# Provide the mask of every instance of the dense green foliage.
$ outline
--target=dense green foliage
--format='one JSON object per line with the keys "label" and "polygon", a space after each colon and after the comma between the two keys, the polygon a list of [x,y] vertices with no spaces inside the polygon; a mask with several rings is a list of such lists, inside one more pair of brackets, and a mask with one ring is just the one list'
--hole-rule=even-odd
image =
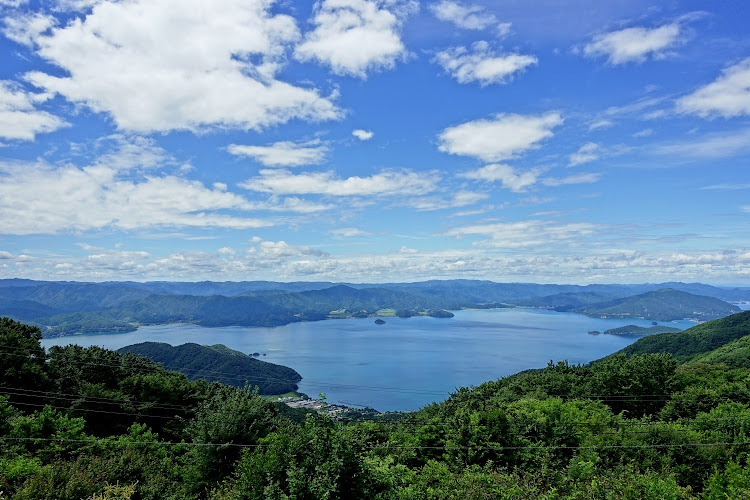
{"label": "dense green foliage", "polygon": [[296,391],[298,382],[302,379],[299,373],[288,367],[258,360],[244,353],[230,349],[223,345],[203,346],[193,343],[189,343],[178,346],[172,346],[165,343],[146,342],[124,347],[116,351],[122,354],[129,352],[162,364],[166,369],[186,374],[191,381],[199,379],[243,388],[247,384],[258,387],[261,395],[283,394]]}
{"label": "dense green foliage", "polygon": [[702,320],[710,320],[741,312],[738,307],[712,297],[695,295],[671,289],[662,289],[637,295],[580,307],[572,310],[594,317],[643,318],[664,321],[669,321],[687,318],[696,318]]}
{"label": "dense green foliage", "polygon": [[692,362],[699,363],[724,364],[730,368],[743,368],[750,369],[750,334],[749,334],[705,354],[696,356]]}
{"label": "dense green foliage", "polygon": [[[670,354],[614,355],[589,366],[576,366],[563,362],[459,391],[443,402],[430,405],[415,413],[367,416],[351,421],[336,421],[314,414],[291,420],[251,390],[191,380],[144,358],[93,347],[40,348],[40,330],[5,319],[0,320],[1,387],[0,406],[0,488],[5,496],[22,499],[166,499],[199,498],[226,499],[337,498],[410,499],[487,498],[720,499],[749,497],[750,370],[696,362],[681,365]],[[735,325],[732,317],[712,322],[711,332]]]}
{"label": "dense green foliage", "polygon": [[681,332],[682,330],[678,328],[663,326],[660,325],[648,327],[642,327],[635,325],[626,325],[621,327],[609,329],[604,331],[605,334],[626,335],[650,335],[662,333],[672,333]]}
{"label": "dense green foliage", "polygon": [[668,353],[683,361],[699,355],[708,353],[744,336],[750,335],[750,310],[698,325],[682,332],[660,334],[643,338],[620,351],[628,355],[654,353]]}

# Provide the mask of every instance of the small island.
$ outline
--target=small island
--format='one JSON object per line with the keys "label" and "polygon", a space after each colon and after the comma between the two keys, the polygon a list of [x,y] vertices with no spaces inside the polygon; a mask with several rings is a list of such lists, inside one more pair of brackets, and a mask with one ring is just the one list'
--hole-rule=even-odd
{"label": "small island", "polygon": [[379,318],[375,320],[374,323],[380,325],[386,324],[386,321],[382,319]]}
{"label": "small island", "polygon": [[602,332],[605,334],[624,335],[651,335],[661,333],[673,333],[682,331],[681,329],[672,327],[662,326],[642,327],[634,325],[628,325],[611,329]]}

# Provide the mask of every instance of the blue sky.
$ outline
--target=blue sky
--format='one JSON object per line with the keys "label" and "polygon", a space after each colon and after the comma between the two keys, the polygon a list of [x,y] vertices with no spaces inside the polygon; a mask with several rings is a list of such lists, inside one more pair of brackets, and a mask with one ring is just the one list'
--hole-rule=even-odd
{"label": "blue sky", "polygon": [[60,280],[319,280],[369,282],[459,278],[561,283],[693,281],[750,286],[750,117],[750,7],[745,2],[645,1],[504,1],[324,0],[317,2],[254,0],[0,0],[0,276]]}

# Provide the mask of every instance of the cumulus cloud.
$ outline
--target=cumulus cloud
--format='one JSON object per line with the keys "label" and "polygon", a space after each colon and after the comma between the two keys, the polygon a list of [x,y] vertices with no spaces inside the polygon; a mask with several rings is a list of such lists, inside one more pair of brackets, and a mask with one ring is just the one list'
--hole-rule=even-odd
{"label": "cumulus cloud", "polygon": [[633,27],[596,35],[591,42],[584,46],[583,53],[590,57],[606,56],[610,64],[616,65],[631,62],[644,62],[647,58],[660,59],[665,57],[668,51],[682,42],[682,31],[679,23],[670,23],[655,28]]}
{"label": "cumulus cloud", "polygon": [[38,110],[37,105],[50,98],[50,94],[38,94],[27,92],[14,82],[0,80],[0,137],[7,139],[28,140],[34,140],[36,134],[51,132],[68,125],[65,121],[58,117],[47,112]]}
{"label": "cumulus cloud", "polygon": [[677,108],[680,112],[696,114],[702,117],[722,116],[726,118],[746,115],[750,115],[750,57],[740,62],[723,70],[722,74],[715,81],[700,88],[691,94],[677,100]]}
{"label": "cumulus cloud", "polygon": [[579,240],[594,233],[598,226],[594,224],[586,223],[556,224],[550,221],[538,220],[529,220],[516,222],[503,222],[472,225],[455,228],[445,232],[446,236],[462,237],[467,236],[480,236],[480,244],[496,247],[509,248],[516,248],[552,244],[559,244]]}
{"label": "cumulus cloud", "polygon": [[514,192],[525,192],[527,188],[535,184],[543,170],[541,169],[533,169],[526,171],[520,171],[510,166],[503,164],[491,164],[475,170],[460,174],[461,177],[488,182],[501,182],[503,188],[508,189]]}
{"label": "cumulus cloud", "polygon": [[530,149],[537,147],[539,142],[553,136],[552,129],[562,124],[563,120],[559,113],[552,112],[541,115],[498,114],[490,119],[483,119],[467,122],[444,130],[438,135],[439,145],[439,150],[450,154],[470,156],[489,162],[495,162],[514,157]]}
{"label": "cumulus cloud", "polygon": [[476,5],[466,5],[450,0],[443,0],[438,3],[431,5],[430,9],[439,20],[452,23],[457,27],[470,30],[483,30],[496,23],[497,19],[492,13],[488,13],[484,7]]}
{"label": "cumulus cloud", "polygon": [[353,136],[362,141],[366,141],[371,139],[374,135],[374,132],[362,129],[355,129],[352,133]]}
{"label": "cumulus cloud", "polygon": [[78,167],[71,165],[57,167],[42,162],[31,164],[0,164],[0,218],[4,221],[1,232],[7,234],[57,233],[64,231],[82,231],[109,227],[124,230],[170,226],[191,227],[219,227],[243,229],[265,226],[270,223],[257,219],[220,213],[225,210],[247,210],[251,208],[247,201],[238,195],[204,187],[202,183],[173,176],[149,177],[139,181],[124,178],[116,170],[102,166]]}
{"label": "cumulus cloud", "polygon": [[303,41],[296,47],[294,54],[297,59],[304,62],[313,60],[330,67],[334,74],[365,78],[368,71],[393,68],[398,60],[405,56],[406,49],[400,37],[402,18],[408,13],[411,1],[400,9],[392,9],[397,2],[382,0],[324,0],[316,4],[312,22],[315,26],[314,30],[306,34]]}
{"label": "cumulus cloud", "polygon": [[231,155],[250,157],[268,167],[291,167],[312,164],[318,164],[324,161],[328,148],[321,140],[318,139],[300,143],[288,141],[277,142],[267,146],[259,146],[231,144],[227,149]]}
{"label": "cumulus cloud", "polygon": [[328,120],[340,117],[340,112],[331,100],[314,89],[295,85],[276,79],[283,64],[285,49],[300,38],[295,21],[289,16],[271,13],[272,0],[216,0],[210,3],[192,0],[134,0],[126,2],[104,1],[96,3],[88,14],[65,25],[44,31],[30,30],[23,32],[39,56],[66,72],[62,75],[33,70],[24,77],[34,85],[98,112],[109,114],[120,129],[141,132],[180,130],[194,131],[212,127],[248,129],[258,129],[297,118],[305,120]]}
{"label": "cumulus cloud", "polygon": [[470,50],[465,47],[453,47],[437,53],[433,60],[460,83],[464,84],[478,81],[482,87],[492,84],[503,84],[510,80],[515,73],[523,71],[528,66],[537,64],[538,60],[535,56],[516,53],[499,53],[491,49],[489,44],[483,40],[473,44]]}
{"label": "cumulus cloud", "polygon": [[435,190],[440,179],[436,172],[416,172],[408,170],[385,170],[367,177],[354,176],[346,178],[341,178],[331,171],[294,174],[286,170],[268,170],[260,170],[260,176],[245,181],[240,186],[249,190],[268,193],[276,195],[298,195],[309,194],[333,196],[414,195],[425,194]]}
{"label": "cumulus cloud", "polygon": [[601,148],[597,143],[590,142],[581,146],[578,151],[569,155],[569,166],[574,166],[590,162],[599,159]]}

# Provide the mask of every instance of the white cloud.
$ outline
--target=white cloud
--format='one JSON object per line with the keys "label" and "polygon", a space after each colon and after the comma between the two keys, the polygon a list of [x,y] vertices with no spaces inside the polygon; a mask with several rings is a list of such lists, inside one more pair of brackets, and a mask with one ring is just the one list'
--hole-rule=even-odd
{"label": "white cloud", "polygon": [[58,117],[44,111],[37,110],[36,105],[48,99],[50,94],[35,94],[24,91],[21,87],[10,82],[0,80],[0,137],[8,139],[27,140],[34,140],[37,133],[48,133],[68,125],[67,123]]}
{"label": "white cloud", "polygon": [[496,247],[509,248],[516,248],[552,244],[557,244],[579,240],[594,233],[598,226],[588,223],[575,223],[559,225],[549,221],[537,220],[528,220],[516,222],[504,222],[472,225],[455,228],[445,232],[445,235],[454,237],[475,236],[485,237],[480,244]]}
{"label": "white cloud", "polygon": [[611,120],[605,119],[598,119],[589,125],[589,129],[587,130],[591,131],[599,129],[604,129],[612,127],[614,124]]}
{"label": "white cloud", "polygon": [[365,78],[368,71],[393,68],[396,61],[405,56],[406,49],[400,37],[401,20],[395,11],[388,10],[397,2],[381,0],[324,0],[315,4],[315,12],[312,21],[315,26],[314,30],[306,34],[304,39],[295,49],[295,57],[301,61],[315,60],[322,64],[328,65],[335,74]]}
{"label": "white cloud", "polygon": [[492,164],[459,175],[462,177],[489,182],[501,182],[503,187],[514,192],[525,192],[527,188],[535,184],[543,170],[539,169],[534,169],[523,172],[517,170],[510,166],[503,164]]}
{"label": "white cloud", "polygon": [[435,190],[440,179],[436,172],[416,172],[408,170],[386,170],[368,177],[355,176],[346,178],[337,177],[333,171],[304,173],[296,175],[286,170],[260,170],[260,176],[244,181],[240,186],[246,189],[278,195],[311,194],[333,196],[413,195],[425,194]]}
{"label": "white cloud", "polygon": [[647,137],[652,135],[654,131],[650,128],[648,128],[637,132],[633,134],[634,139],[635,138],[640,138]]}
{"label": "white cloud", "polygon": [[672,23],[653,28],[633,27],[607,33],[600,34],[594,37],[592,41],[583,48],[584,54],[590,57],[607,56],[609,63],[616,65],[631,62],[641,62],[646,60],[649,56],[654,59],[664,58],[668,50],[681,43],[681,26],[677,23]]}
{"label": "white cloud", "polygon": [[496,23],[497,19],[493,14],[486,12],[484,7],[476,5],[464,5],[458,2],[447,0],[443,0],[438,3],[430,6],[430,9],[439,20],[452,23],[460,28],[471,30],[483,30]]}
{"label": "white cloud", "polygon": [[433,61],[440,65],[444,70],[462,84],[474,82],[478,82],[483,86],[494,84],[503,84],[510,80],[515,73],[522,71],[527,67],[538,62],[535,56],[512,53],[498,53],[492,50],[487,42],[480,41],[473,44],[470,51],[464,47],[453,47],[437,53]]}
{"label": "white cloud", "polygon": [[434,197],[418,198],[413,198],[408,201],[408,205],[420,211],[430,211],[463,207],[473,205],[488,198],[489,194],[464,190],[460,190],[448,199],[442,199]]}
{"label": "white cloud", "polygon": [[561,178],[547,178],[543,179],[542,184],[549,186],[556,186],[576,184],[586,184],[598,182],[602,174],[594,173],[581,173]]}
{"label": "white cloud", "polygon": [[120,129],[142,132],[181,130],[199,130],[211,127],[250,129],[258,129],[297,118],[305,120],[326,120],[340,118],[340,112],[332,102],[314,89],[297,86],[278,80],[276,76],[283,63],[285,49],[300,38],[294,19],[290,16],[270,14],[273,0],[215,0],[209,3],[193,0],[133,0],[126,2],[103,1],[96,4],[88,15],[46,33],[36,32],[27,33],[39,56],[65,70],[68,76],[57,76],[39,71],[28,72],[24,77],[39,88],[62,95],[70,101],[110,115]]}
{"label": "white cloud", "polygon": [[697,158],[704,159],[723,158],[732,156],[750,150],[750,129],[746,128],[735,132],[720,133],[712,134],[706,136],[659,146],[654,150],[658,154],[673,157],[679,157],[689,161]]}
{"label": "white cloud", "polygon": [[300,200],[289,199],[279,200],[273,198],[264,202],[251,202],[239,195],[226,191],[226,184],[210,189],[200,182],[172,175],[157,175],[151,170],[178,163],[151,139],[135,137],[112,136],[96,143],[110,148],[83,168],[72,164],[53,165],[40,160],[36,162],[0,162],[0,232],[4,234],[48,234],[66,231],[83,231],[110,228],[122,230],[169,227],[219,227],[241,229],[268,226],[270,222],[245,216],[244,212],[255,210],[308,211],[295,209]]}
{"label": "white cloud", "polygon": [[677,100],[677,108],[680,112],[697,114],[702,117],[721,116],[726,118],[745,115],[750,115],[750,57],[723,70],[722,74],[713,82],[697,90],[693,93]]}
{"label": "white cloud", "polygon": [[374,132],[366,130],[361,129],[357,129],[352,132],[352,135],[362,141],[366,141],[370,139],[374,136]]}
{"label": "white cloud", "polygon": [[491,119],[482,119],[464,123],[456,126],[447,128],[438,136],[439,142],[439,150],[451,154],[470,156],[489,162],[499,161],[513,157],[527,150],[537,147],[539,142],[553,136],[552,129],[562,124],[563,120],[559,113],[551,112],[541,115],[498,114]]}
{"label": "white cloud", "polygon": [[578,151],[569,155],[569,166],[575,166],[597,160],[600,156],[601,148],[597,143],[590,142],[581,146]]}
{"label": "white cloud", "polygon": [[0,6],[14,7],[18,7],[27,3],[28,3],[28,0],[0,0]]}
{"label": "white cloud", "polygon": [[372,234],[372,233],[357,228],[353,228],[340,228],[328,231],[330,234],[336,237],[340,237],[347,238],[361,236],[368,236]]}
{"label": "white cloud", "polygon": [[14,257],[10,252],[4,251],[0,251],[0,260],[7,260],[14,259]]}
{"label": "white cloud", "polygon": [[234,249],[230,247],[223,247],[218,250],[218,251],[221,255],[232,256],[230,255],[235,255],[235,253],[236,253]]}
{"label": "white cloud", "polygon": [[244,156],[253,158],[264,165],[270,167],[291,167],[312,164],[317,164],[322,163],[328,150],[327,146],[318,139],[300,143],[288,141],[283,141],[274,143],[268,146],[256,146],[231,144],[227,149],[230,154],[238,156]]}

